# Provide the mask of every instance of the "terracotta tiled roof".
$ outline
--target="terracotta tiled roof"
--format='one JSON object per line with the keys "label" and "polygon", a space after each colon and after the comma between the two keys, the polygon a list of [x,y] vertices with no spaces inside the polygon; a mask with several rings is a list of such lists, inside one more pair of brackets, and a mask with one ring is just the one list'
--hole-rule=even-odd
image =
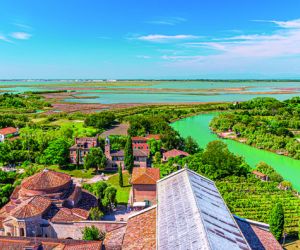
{"label": "terracotta tiled roof", "polygon": [[147,141],[147,138],[140,136],[136,136],[131,138],[132,140],[132,142],[137,141]]}
{"label": "terracotta tiled roof", "polygon": [[34,197],[29,199],[25,201],[16,208],[16,209],[11,212],[11,215],[16,218],[27,218],[32,217],[43,214],[51,205],[51,201],[48,199],[41,196],[36,196]]}
{"label": "terracotta tiled roof", "polygon": [[146,209],[135,215],[129,218],[127,225],[126,230],[124,237],[122,249],[128,250],[132,250],[147,249],[147,250],[156,249],[156,206]]}
{"label": "terracotta tiled roof", "polygon": [[51,189],[53,188],[62,186],[66,184],[71,181],[71,177],[70,176],[66,174],[46,169],[24,180],[22,184],[22,187],[30,190],[44,190]]}
{"label": "terracotta tiled roof", "polygon": [[18,199],[19,195],[19,191],[21,187],[20,185],[16,187],[12,193],[10,197],[10,199]]}
{"label": "terracotta tiled roof", "polygon": [[112,151],[111,153],[111,156],[116,156],[120,157],[124,156],[124,150],[120,150],[116,151]]}
{"label": "terracotta tiled roof", "polygon": [[188,156],[190,155],[186,152],[176,149],[171,149],[173,150],[168,151],[164,153],[163,152],[164,157],[170,158],[169,157],[184,156]]}
{"label": "terracotta tiled roof", "polygon": [[266,177],[267,175],[255,170],[251,172],[253,173],[253,174],[260,177]]}
{"label": "terracotta tiled roof", "polygon": [[134,149],[133,150],[133,155],[136,157],[148,157],[149,153],[149,152],[148,150]]}
{"label": "terracotta tiled roof", "polygon": [[5,135],[13,134],[18,132],[18,130],[16,128],[12,127],[8,127],[6,128],[0,129],[0,134]]}
{"label": "terracotta tiled roof", "polygon": [[98,202],[97,203],[97,199],[94,195],[83,189],[81,194],[81,198],[80,200],[76,206],[78,208],[80,208],[88,211],[93,207],[97,206]]}
{"label": "terracotta tiled roof", "polygon": [[122,248],[122,244],[124,236],[126,229],[126,224],[123,225],[123,226],[110,231],[106,233],[105,239],[104,241],[105,249],[108,250],[121,250]]}
{"label": "terracotta tiled roof", "polygon": [[72,191],[70,195],[69,195],[67,199],[70,200],[74,201],[78,201],[78,200],[80,196],[82,191],[81,187],[77,186],[75,186]]}
{"label": "terracotta tiled roof", "polygon": [[21,237],[14,237],[0,236],[0,250],[23,250],[27,247],[32,247],[36,246],[41,248],[36,248],[34,249],[53,250],[100,250],[102,247],[102,241],[90,241],[62,239],[44,238],[38,238],[40,237],[35,238],[25,237],[27,238]]}
{"label": "terracotta tiled roof", "polygon": [[51,220],[51,221],[55,223],[66,222],[70,222],[86,220],[88,218],[89,214],[89,212],[85,210],[78,208],[69,209],[67,208],[60,208],[59,210]]}
{"label": "terracotta tiled roof", "polygon": [[160,140],[161,138],[162,137],[158,134],[150,134],[146,136],[146,138],[151,139]]}
{"label": "terracotta tiled roof", "polygon": [[[148,157],[149,153],[149,150],[133,149],[133,155],[137,157]],[[120,151],[115,151],[111,153],[111,156],[114,156],[121,157],[125,155],[124,150],[118,150]]]}
{"label": "terracotta tiled roof", "polygon": [[147,148],[150,146],[146,143],[135,143],[137,144],[133,143],[133,146],[136,148],[140,147],[141,148]]}
{"label": "terracotta tiled roof", "polygon": [[282,248],[280,244],[277,241],[269,230],[268,225],[257,222],[246,220],[235,216],[235,219],[238,225],[246,239],[251,249],[262,250],[281,250]]}
{"label": "terracotta tiled roof", "polygon": [[138,167],[134,167],[133,170],[131,181],[132,184],[156,184],[156,181],[159,180],[160,176],[160,170],[157,168]]}
{"label": "terracotta tiled roof", "polygon": [[162,137],[158,134],[150,134],[146,136],[145,137],[139,136],[132,137],[132,141],[134,144],[134,141],[146,141],[150,139],[160,140],[161,138]]}

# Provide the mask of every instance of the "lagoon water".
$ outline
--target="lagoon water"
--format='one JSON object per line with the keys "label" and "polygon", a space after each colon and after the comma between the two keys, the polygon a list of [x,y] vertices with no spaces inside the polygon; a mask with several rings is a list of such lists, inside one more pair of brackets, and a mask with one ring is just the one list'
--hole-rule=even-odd
{"label": "lagoon water", "polygon": [[[300,82],[288,82],[266,81],[262,82],[248,81],[234,82],[202,81],[151,81],[129,82],[99,82],[95,83],[91,82],[59,81],[0,81],[0,91],[15,92],[57,90],[61,88],[74,91],[74,96],[81,97],[75,102],[86,103],[99,103],[106,104],[129,103],[170,103],[213,102],[224,102],[243,101],[251,99],[258,96],[265,96],[274,97],[280,100],[284,100],[296,96],[300,96]],[[74,98],[66,98],[65,102],[74,102]]]}
{"label": "lagoon water", "polygon": [[[284,156],[278,155],[274,153],[263,150],[257,149],[241,143],[231,140],[223,140],[228,146],[229,150],[239,155],[244,157],[246,161],[250,166],[254,168],[257,163],[263,161],[275,168],[277,172],[281,174],[285,179],[291,181],[291,182],[296,190],[300,191],[300,160],[295,160],[291,158]],[[203,148],[211,141],[219,139],[218,137],[210,131],[209,126],[210,120],[217,114],[209,113],[187,118],[175,122],[171,125],[184,137],[191,136],[197,141],[199,145]]]}

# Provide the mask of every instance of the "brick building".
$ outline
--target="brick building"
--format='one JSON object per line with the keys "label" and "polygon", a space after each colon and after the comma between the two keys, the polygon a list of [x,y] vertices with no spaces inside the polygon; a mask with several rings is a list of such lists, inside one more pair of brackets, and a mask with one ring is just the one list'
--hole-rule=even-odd
{"label": "brick building", "polygon": [[28,178],[24,179],[20,186],[16,187],[10,198],[10,200],[5,206],[0,209],[0,235],[10,236],[41,237],[52,237],[57,238],[64,230],[61,232],[59,224],[73,223],[77,221],[84,221],[88,219],[89,215],[89,210],[93,207],[97,206],[97,200],[93,195],[77,186],[73,182],[69,175],[45,169],[42,171]]}
{"label": "brick building", "polygon": [[89,241],[66,239],[57,239],[26,237],[27,238],[21,237],[0,237],[0,249],[3,250],[67,250],[76,249],[81,250],[79,249],[86,250],[102,250],[102,241]]}
{"label": "brick building", "polygon": [[[124,169],[124,162],[125,154],[124,150],[119,150],[115,151],[111,150],[111,147],[109,138],[106,138],[105,143],[105,155],[107,159],[107,169],[112,169],[116,170],[120,164]],[[134,166],[137,167],[149,167],[151,164],[150,159],[149,150],[137,149],[134,148],[133,150],[134,162]]]}
{"label": "brick building", "polygon": [[159,169],[155,168],[151,168],[142,167],[138,168],[133,168],[133,171],[131,181],[132,186],[131,201],[132,205],[136,202],[142,202],[149,201],[153,204],[156,204],[156,183],[160,178],[160,173]]}
{"label": "brick building", "polygon": [[150,150],[149,147],[148,143],[147,143],[150,139],[159,140],[161,139],[160,135],[154,134],[150,134],[144,137],[139,136],[133,137],[132,138],[132,143],[133,149],[139,149],[148,151]]}
{"label": "brick building", "polygon": [[69,149],[70,153],[70,162],[73,164],[77,164],[77,161],[79,164],[83,164],[84,162],[84,158],[88,153],[92,147],[98,147],[99,145],[98,140],[98,136],[94,137],[89,137],[79,138],[75,138],[75,144]]}

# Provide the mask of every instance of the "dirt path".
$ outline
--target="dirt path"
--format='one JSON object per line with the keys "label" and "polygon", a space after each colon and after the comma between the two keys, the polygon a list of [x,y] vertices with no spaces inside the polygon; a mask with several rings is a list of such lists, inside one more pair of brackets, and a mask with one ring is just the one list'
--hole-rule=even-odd
{"label": "dirt path", "polygon": [[120,124],[114,126],[114,127],[104,132],[100,135],[100,137],[105,138],[110,135],[122,135],[127,136],[127,134],[128,136],[127,131],[129,127],[129,124],[125,123]]}

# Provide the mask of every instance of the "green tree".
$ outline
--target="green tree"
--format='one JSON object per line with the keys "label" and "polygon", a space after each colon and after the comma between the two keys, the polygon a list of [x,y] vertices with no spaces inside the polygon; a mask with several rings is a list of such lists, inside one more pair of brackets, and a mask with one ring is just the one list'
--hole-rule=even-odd
{"label": "green tree", "polygon": [[61,166],[67,163],[69,155],[69,149],[70,145],[69,144],[66,140],[62,138],[58,138],[50,142],[48,146],[43,153],[43,154],[40,159],[41,164],[45,164],[49,165],[52,164],[57,164]]}
{"label": "green tree", "polygon": [[284,212],[283,207],[281,203],[276,203],[271,212],[269,220],[270,228],[270,230],[271,232],[278,241],[281,239],[283,233],[284,227]]}
{"label": "green tree", "polygon": [[104,194],[104,199],[103,197],[102,202],[103,206],[110,210],[112,210],[115,205],[116,207],[117,203],[116,197],[117,191],[117,189],[116,188],[112,186],[109,186],[105,189]]}
{"label": "green tree", "polygon": [[105,238],[105,233],[100,231],[100,230],[93,225],[90,227],[85,227],[83,231],[83,240],[89,240],[93,241],[94,239],[94,241],[101,240],[103,241]]}
{"label": "green tree", "polygon": [[125,152],[124,158],[125,156],[124,163],[124,164],[126,168],[129,172],[131,175],[134,165],[134,160],[132,144],[132,140],[130,136],[129,136],[126,143],[125,148]]}
{"label": "green tree", "polygon": [[85,169],[94,168],[95,168],[95,171],[98,172],[98,169],[101,168],[105,168],[106,157],[105,156],[101,148],[95,147],[96,148],[91,148],[88,154],[85,156],[84,161],[84,165]]}
{"label": "green tree", "polygon": [[283,177],[279,174],[269,165],[264,162],[261,162],[256,165],[256,170],[267,175],[271,181],[277,182],[279,183],[283,181]]}
{"label": "green tree", "polygon": [[99,220],[103,217],[104,213],[97,207],[93,207],[95,208],[91,208],[90,211],[90,215],[89,215],[91,220]]}
{"label": "green tree", "polygon": [[198,143],[190,136],[188,136],[185,140],[184,145],[185,143],[184,150],[190,154],[194,154],[199,152],[200,150]]}
{"label": "green tree", "polygon": [[209,143],[206,148],[202,155],[203,170],[205,174],[210,178],[214,179],[218,179],[223,178],[227,176],[234,175],[239,176],[243,175],[247,175],[249,170],[249,166],[245,163],[242,157],[235,155],[229,151],[227,145],[221,141],[217,140]]}
{"label": "green tree", "polygon": [[149,146],[151,155],[153,155],[157,152],[160,151],[161,147],[162,147],[162,143],[161,140],[156,140],[152,138],[153,139],[148,140],[147,143]]}
{"label": "green tree", "polygon": [[161,152],[156,152],[154,156],[154,163],[157,164],[161,163],[162,156]]}
{"label": "green tree", "polygon": [[300,219],[298,222],[298,239],[300,239]]}
{"label": "green tree", "polygon": [[118,168],[119,182],[120,187],[123,187],[123,178],[122,167],[120,163],[120,166]]}
{"label": "green tree", "polygon": [[108,186],[106,182],[102,181],[99,181],[92,185],[93,190],[93,194],[95,194],[98,199],[102,199],[104,196],[104,192],[107,187]]}

